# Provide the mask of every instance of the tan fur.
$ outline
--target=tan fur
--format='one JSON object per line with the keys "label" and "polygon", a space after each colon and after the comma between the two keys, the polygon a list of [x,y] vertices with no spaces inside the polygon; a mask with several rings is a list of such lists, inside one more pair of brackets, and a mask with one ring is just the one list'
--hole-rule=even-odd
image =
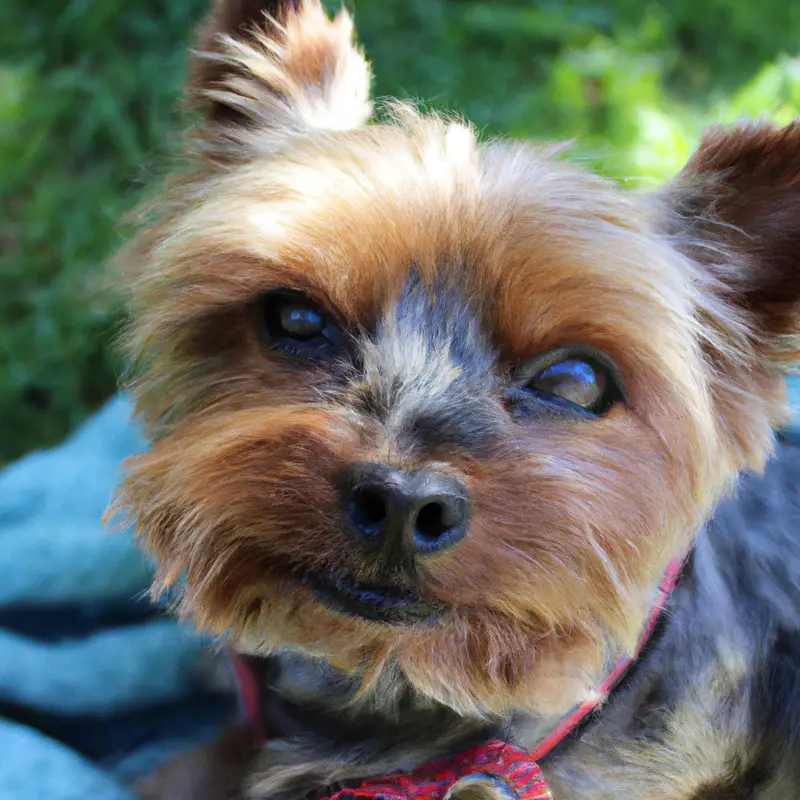
{"label": "tan fur", "polygon": [[[478,141],[469,126],[397,105],[387,123],[369,125],[368,67],[351,42],[352,24],[345,13],[328,22],[316,0],[305,0],[299,12],[242,20],[222,2],[202,36],[190,90],[190,103],[204,112],[192,169],[171,183],[147,224],[119,261],[132,291],[133,323],[126,343],[134,363],[137,410],[154,440],[152,452],[134,459],[117,505],[160,561],[157,592],[188,576],[181,607],[203,630],[231,634],[240,648],[260,655],[291,646],[362,675],[365,693],[394,671],[421,693],[468,715],[501,716],[520,708],[555,715],[594,693],[607,663],[634,643],[649,607],[653,587],[669,559],[684,549],[740,468],[762,466],[783,413],[783,383],[770,362],[785,356],[795,313],[759,282],[756,270],[770,255],[770,224],[751,227],[735,202],[716,206],[708,197],[726,179],[731,197],[765,168],[797,174],[782,154],[797,145],[797,129],[712,135],[675,185],[656,197],[634,196],[560,159],[560,149]],[[599,420],[522,427],[506,419],[492,453],[479,459],[455,447],[422,452],[406,447],[396,433],[413,408],[447,391],[456,373],[446,347],[432,356],[410,337],[396,341],[390,353],[365,350],[365,373],[344,387],[322,369],[301,370],[265,350],[255,333],[254,306],[267,290],[293,287],[309,294],[349,331],[370,329],[390,312],[414,267],[425,282],[456,269],[507,374],[532,357],[572,343],[596,347],[615,362],[624,377],[627,401]],[[464,480],[475,500],[470,536],[457,548],[421,568],[419,591],[452,607],[451,620],[435,628],[396,629],[332,614],[293,581],[297,569],[336,567],[367,581],[373,567],[343,534],[334,486],[344,467],[365,459],[416,468],[431,464]],[[387,372],[402,386],[388,422],[372,419],[354,399]],[[707,752],[708,719],[690,706],[674,723],[675,736],[697,736],[698,750]],[[685,797],[677,763],[663,752],[664,796]],[[718,170],[752,152],[747,170]],[[689,215],[703,219],[702,231],[684,224]],[[770,270],[787,270],[781,256],[770,259]],[[797,270],[784,283],[797,294]],[[730,224],[716,225],[717,212],[730,215]]]}
{"label": "tan fur", "polygon": [[[202,133],[203,153],[214,160],[239,159],[278,150],[289,136],[315,130],[348,130],[364,125],[371,113],[369,68],[363,56],[352,44],[353,28],[350,16],[343,9],[332,22],[328,19],[319,0],[305,0],[302,15],[280,13],[273,17],[260,8],[250,8],[247,0],[218,2],[208,26],[201,33],[190,83],[189,106],[206,111],[210,123]],[[248,122],[237,129],[229,124],[232,115]]]}

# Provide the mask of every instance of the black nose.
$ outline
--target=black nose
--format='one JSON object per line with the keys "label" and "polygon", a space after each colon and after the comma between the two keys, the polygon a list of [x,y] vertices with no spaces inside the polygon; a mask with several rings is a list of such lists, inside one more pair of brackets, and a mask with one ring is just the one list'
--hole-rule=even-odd
{"label": "black nose", "polygon": [[349,527],[366,543],[381,545],[391,541],[404,544],[419,554],[439,552],[456,544],[466,535],[469,512],[468,492],[463,483],[457,479],[431,471],[405,471],[381,464],[362,463],[355,465],[348,470],[342,485],[343,511]]}

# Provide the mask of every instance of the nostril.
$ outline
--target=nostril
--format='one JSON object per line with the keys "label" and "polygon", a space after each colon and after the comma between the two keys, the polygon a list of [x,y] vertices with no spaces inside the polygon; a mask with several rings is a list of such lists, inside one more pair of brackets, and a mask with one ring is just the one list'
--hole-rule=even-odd
{"label": "nostril", "polygon": [[415,532],[420,538],[432,541],[438,539],[454,526],[448,521],[445,507],[440,502],[432,502],[423,506],[418,513],[415,525]]}
{"label": "nostril", "polygon": [[378,535],[385,526],[388,512],[385,500],[378,491],[368,488],[355,489],[350,505],[350,518],[353,524],[358,527],[361,531],[370,535]]}
{"label": "nostril", "polygon": [[414,525],[414,535],[418,548],[422,551],[431,551],[440,549],[449,545],[452,537],[461,538],[464,532],[464,524],[466,517],[466,501],[459,497],[450,497],[443,501],[439,500],[428,502],[419,509]]}

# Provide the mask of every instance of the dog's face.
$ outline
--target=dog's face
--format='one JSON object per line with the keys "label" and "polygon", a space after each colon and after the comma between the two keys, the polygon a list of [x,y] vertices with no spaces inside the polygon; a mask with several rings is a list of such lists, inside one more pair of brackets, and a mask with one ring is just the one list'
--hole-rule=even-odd
{"label": "dog's face", "polygon": [[505,143],[479,145],[469,128],[398,108],[386,122],[369,125],[368,74],[344,13],[331,22],[314,0],[299,5],[221,0],[202,35],[189,95],[202,115],[194,171],[175,181],[156,219],[122,256],[135,296],[130,344],[139,372],[132,389],[155,441],[149,454],[135,460],[119,501],[160,563],[161,588],[186,574],[184,607],[206,630],[231,633],[241,649],[263,653],[287,646],[321,656],[340,669],[362,672],[366,687],[401,673],[417,690],[465,712],[558,711],[593,690],[606,658],[635,641],[661,570],[684,548],[738,470],[763,463],[782,412],[782,380],[776,365],[792,358],[800,287],[800,129],[744,128],[711,135],[674,185],[654,196],[635,196],[557,159],[557,150]]}

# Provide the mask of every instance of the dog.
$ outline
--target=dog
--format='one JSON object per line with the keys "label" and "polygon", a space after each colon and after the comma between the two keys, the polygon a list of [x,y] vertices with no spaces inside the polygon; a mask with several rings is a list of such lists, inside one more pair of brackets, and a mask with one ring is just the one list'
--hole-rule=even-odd
{"label": "dog", "polygon": [[[155,594],[174,589],[181,614],[259,665],[266,741],[237,728],[222,741],[173,765],[141,791],[148,796],[284,798],[331,795],[370,777],[411,772],[430,761],[496,740],[532,754],[566,719],[577,719],[538,762],[552,797],[568,800],[800,799],[800,456],[774,439],[786,415],[785,374],[800,357],[800,127],[749,123],[709,131],[682,172],[667,187],[648,193],[626,190],[563,159],[564,147],[478,140],[468,124],[393,102],[372,108],[369,65],[355,43],[348,13],[329,18],[317,0],[216,0],[193,54],[186,98],[195,126],[186,140],[187,169],[177,170],[120,256],[122,280],[130,291],[130,390],[153,447],[130,462],[114,507],[158,561]],[[449,787],[447,798],[509,797],[509,782],[493,776]]]}

